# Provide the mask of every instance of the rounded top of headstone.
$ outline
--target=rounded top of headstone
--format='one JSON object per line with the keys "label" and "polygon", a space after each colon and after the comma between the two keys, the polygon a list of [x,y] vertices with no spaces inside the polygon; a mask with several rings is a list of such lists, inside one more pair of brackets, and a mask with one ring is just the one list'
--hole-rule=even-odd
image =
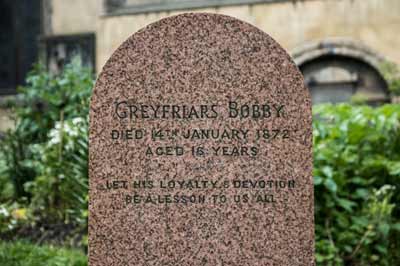
{"label": "rounded top of headstone", "polygon": [[[276,83],[284,83],[289,85],[284,88],[275,88],[274,91],[279,92],[286,89],[288,94],[299,94],[303,100],[309,101],[308,91],[305,87],[302,75],[288,53],[271,37],[266,33],[248,23],[226,15],[207,13],[186,13],[168,17],[148,25],[132,35],[114,52],[103,68],[96,83],[93,98],[95,102],[97,93],[105,94],[117,93],[113,90],[135,91],[140,90],[144,93],[149,93],[142,85],[150,85],[159,77],[183,81],[191,74],[187,75],[189,71],[200,72],[206,71],[210,78],[232,86],[236,78],[241,80],[242,76],[237,72],[258,78],[261,74],[270,83],[277,79]],[[119,87],[121,80],[133,81],[129,87]],[[103,86],[104,80],[119,80],[111,86]],[[151,87],[162,92],[162,83]],[[243,79],[241,83],[251,80]]]}

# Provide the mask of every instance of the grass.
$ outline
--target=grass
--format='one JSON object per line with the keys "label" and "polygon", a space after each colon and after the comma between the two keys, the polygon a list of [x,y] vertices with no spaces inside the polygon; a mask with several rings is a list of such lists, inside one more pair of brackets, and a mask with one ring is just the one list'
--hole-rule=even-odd
{"label": "grass", "polygon": [[0,265],[9,266],[87,266],[87,258],[84,253],[76,250],[72,250],[50,246],[38,246],[24,242],[4,242],[0,241]]}

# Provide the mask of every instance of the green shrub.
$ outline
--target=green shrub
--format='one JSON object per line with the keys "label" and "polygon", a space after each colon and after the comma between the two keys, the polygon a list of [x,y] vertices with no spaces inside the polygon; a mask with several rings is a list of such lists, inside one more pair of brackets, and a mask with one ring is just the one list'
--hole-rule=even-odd
{"label": "green shrub", "polygon": [[14,191],[14,187],[12,183],[9,181],[11,181],[7,174],[7,171],[8,167],[6,163],[5,156],[3,152],[0,152],[0,198],[0,202],[10,200],[12,200],[15,194]]}
{"label": "green shrub", "polygon": [[53,129],[57,121],[68,120],[77,117],[83,117],[87,119],[91,89],[93,85],[93,76],[90,70],[83,68],[78,60],[73,60],[73,62],[65,67],[64,71],[59,76],[51,76],[42,65],[37,65],[27,78],[27,86],[19,88],[19,93],[17,98],[9,104],[13,111],[15,123],[15,129],[9,131],[6,136],[5,140],[0,143],[1,156],[5,161],[6,167],[2,169],[1,174],[11,180],[14,187],[15,199],[32,196],[24,189],[25,183],[34,179],[38,174],[39,169],[37,163],[38,159],[34,156],[36,152],[36,144],[48,143],[50,130]]}
{"label": "green shrub", "polygon": [[[315,219],[316,225],[316,257],[318,265],[330,266],[349,265],[353,266],[374,265],[400,265],[400,175],[400,105],[385,105],[378,108],[341,104],[339,105],[322,105],[314,108],[313,130],[314,140]],[[91,88],[93,84],[91,72],[82,68],[74,62],[59,76],[51,76],[40,66],[28,77],[28,86],[21,90],[19,103],[14,105],[16,117],[16,128],[8,133],[5,140],[0,145],[0,232],[13,230],[19,226],[35,223],[61,223],[79,225],[78,232],[85,233],[87,226],[87,215],[88,107]]]}
{"label": "green shrub", "polygon": [[394,95],[400,96],[400,70],[399,66],[395,63],[391,62],[384,62],[380,67],[380,72],[383,73],[385,79],[388,83],[388,88],[390,92]]}
{"label": "green shrub", "polygon": [[88,123],[86,118],[77,117],[72,119],[56,123],[55,127],[49,132],[49,138],[48,143],[38,144],[35,149],[34,158],[41,158],[37,163],[37,177],[32,181],[25,183],[26,190],[32,194],[31,205],[34,210],[44,212],[48,222],[55,223],[62,221],[65,223],[85,224],[87,215],[88,167],[88,141],[87,137],[88,127]]}
{"label": "green shrub", "polygon": [[387,105],[377,108],[373,108],[366,106],[353,106],[346,104],[340,105],[326,105],[315,107],[314,112],[314,171],[315,193],[316,239],[317,262],[321,265],[394,265],[400,263],[398,256],[399,244],[392,236],[399,235],[400,225],[400,195],[399,191],[400,177],[400,105]]}
{"label": "green shrub", "polygon": [[87,266],[87,257],[81,252],[73,250],[69,250],[50,246],[36,246],[31,244],[20,242],[12,243],[0,242],[0,265],[9,266],[82,266]]}
{"label": "green shrub", "polygon": [[[61,223],[78,225],[86,230],[88,177],[87,158],[87,134],[89,102],[94,79],[91,70],[83,68],[77,60],[73,60],[60,75],[54,76],[48,73],[46,69],[39,65],[31,72],[27,79],[27,86],[19,89],[20,93],[14,102],[10,102],[10,106],[13,110],[16,128],[7,132],[5,139],[0,142],[0,189],[8,193],[0,195],[0,201],[2,209],[11,209],[13,201],[25,206],[32,213],[33,221],[42,224],[52,224]],[[0,214],[0,223],[14,220]],[[4,228],[10,228],[9,224],[1,224],[0,234]]]}

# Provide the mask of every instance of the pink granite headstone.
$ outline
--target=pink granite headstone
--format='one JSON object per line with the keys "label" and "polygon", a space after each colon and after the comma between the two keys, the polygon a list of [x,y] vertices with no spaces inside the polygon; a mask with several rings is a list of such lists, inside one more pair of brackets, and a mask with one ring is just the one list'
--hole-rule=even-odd
{"label": "pink granite headstone", "polygon": [[97,80],[92,97],[90,115],[90,147],[89,266],[198,266],[202,265],[217,266],[305,266],[314,265],[314,219],[313,206],[311,101],[300,72],[284,49],[265,33],[251,25],[231,17],[213,14],[196,13],[179,15],[160,20],[135,33],[118,48],[105,65]]}

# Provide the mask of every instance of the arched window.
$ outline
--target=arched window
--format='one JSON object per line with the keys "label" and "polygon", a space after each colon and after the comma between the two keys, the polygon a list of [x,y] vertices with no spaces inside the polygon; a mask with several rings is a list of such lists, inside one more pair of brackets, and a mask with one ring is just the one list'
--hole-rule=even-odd
{"label": "arched window", "polygon": [[295,60],[304,76],[306,84],[310,90],[313,102],[313,104],[328,102],[336,103],[341,102],[348,102],[356,94],[365,99],[369,104],[377,104],[389,101],[389,94],[387,88],[387,84],[378,70],[381,59],[375,54],[363,47],[352,42],[342,42],[323,42],[313,46],[309,46],[301,52],[297,52],[294,56]]}

